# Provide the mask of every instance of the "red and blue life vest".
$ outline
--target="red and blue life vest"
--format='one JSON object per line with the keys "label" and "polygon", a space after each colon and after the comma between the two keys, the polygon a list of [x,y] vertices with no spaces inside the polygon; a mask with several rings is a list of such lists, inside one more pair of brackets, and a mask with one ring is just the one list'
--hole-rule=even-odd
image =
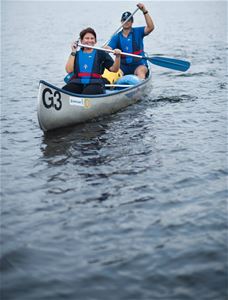
{"label": "red and blue life vest", "polygon": [[99,63],[99,59],[97,54],[97,50],[94,49],[93,51],[89,53],[85,52],[81,49],[80,50],[76,52],[74,67],[74,74],[70,81],[71,82],[85,84],[98,83],[102,83],[101,75],[101,71]]}
{"label": "red and blue life vest", "polygon": [[[143,47],[144,49],[143,43],[143,39],[138,30],[136,29],[138,28],[132,28],[131,32],[129,33],[128,37],[124,37],[121,32],[118,33],[117,48],[122,50],[124,52],[140,55],[144,56],[144,54]],[[141,61],[140,60],[140,58],[127,57],[127,56],[122,55],[121,58],[121,64],[129,64],[137,62]]]}

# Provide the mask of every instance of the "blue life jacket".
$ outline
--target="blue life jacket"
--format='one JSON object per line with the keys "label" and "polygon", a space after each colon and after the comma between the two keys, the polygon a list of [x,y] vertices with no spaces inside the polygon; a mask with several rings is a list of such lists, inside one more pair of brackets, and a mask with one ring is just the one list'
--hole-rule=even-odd
{"label": "blue life jacket", "polygon": [[[143,49],[143,40],[139,34],[139,32],[133,28],[129,34],[128,37],[124,37],[121,32],[118,33],[118,37],[117,48],[122,49],[123,52],[135,54],[144,56],[145,55]],[[133,63],[138,62],[142,59],[138,58],[135,58],[122,55],[121,56],[121,64],[129,64]]]}
{"label": "blue life jacket", "polygon": [[97,50],[94,49],[91,53],[87,53],[80,49],[80,50],[76,52],[74,67],[74,74],[70,80],[70,82],[86,84],[95,83],[102,83],[101,75],[100,72],[100,68],[98,59]]}

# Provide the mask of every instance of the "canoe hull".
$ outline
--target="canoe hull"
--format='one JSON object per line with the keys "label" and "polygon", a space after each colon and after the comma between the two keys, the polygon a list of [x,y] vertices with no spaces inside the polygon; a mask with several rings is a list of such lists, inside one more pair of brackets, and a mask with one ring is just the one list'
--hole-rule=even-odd
{"label": "canoe hull", "polygon": [[38,97],[38,106],[37,110],[39,123],[42,130],[47,131],[80,123],[102,116],[114,113],[132,104],[146,96],[151,88],[149,84],[149,78],[137,85],[117,92],[110,92],[104,95],[78,95],[67,92],[52,85],[44,81],[40,81]]}

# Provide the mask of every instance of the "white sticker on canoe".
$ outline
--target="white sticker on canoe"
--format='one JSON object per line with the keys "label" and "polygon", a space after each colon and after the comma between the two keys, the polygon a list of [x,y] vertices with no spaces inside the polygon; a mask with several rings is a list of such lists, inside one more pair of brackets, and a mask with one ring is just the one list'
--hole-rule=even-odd
{"label": "white sticker on canoe", "polygon": [[69,101],[70,105],[81,106],[83,106],[85,108],[90,108],[91,106],[91,104],[90,99],[86,98],[82,98],[74,97],[70,96],[69,99]]}
{"label": "white sticker on canoe", "polygon": [[72,105],[80,106],[84,106],[84,99],[83,98],[73,97],[70,96],[69,99],[69,104]]}

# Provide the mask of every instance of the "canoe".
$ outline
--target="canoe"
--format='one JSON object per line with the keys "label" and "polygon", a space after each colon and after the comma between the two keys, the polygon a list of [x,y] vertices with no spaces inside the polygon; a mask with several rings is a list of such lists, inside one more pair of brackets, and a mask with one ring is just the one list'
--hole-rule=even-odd
{"label": "canoe", "polygon": [[59,128],[70,126],[88,121],[98,117],[114,113],[142,99],[147,95],[151,88],[151,70],[150,67],[147,78],[134,85],[122,84],[114,86],[112,85],[106,85],[106,94],[92,95],[74,94],[57,87],[45,81],[41,80],[39,84],[38,101],[37,114],[40,127],[44,132]]}

